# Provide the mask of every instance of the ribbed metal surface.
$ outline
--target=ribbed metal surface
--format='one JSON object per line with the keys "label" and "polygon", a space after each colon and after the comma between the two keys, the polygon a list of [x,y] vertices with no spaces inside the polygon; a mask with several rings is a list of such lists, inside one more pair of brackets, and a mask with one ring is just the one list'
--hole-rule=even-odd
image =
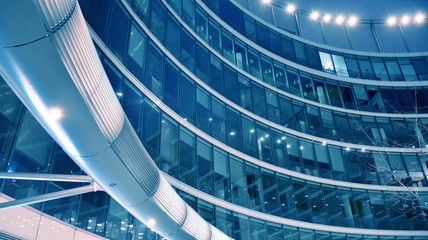
{"label": "ribbed metal surface", "polygon": [[153,201],[177,223],[181,226],[184,222],[186,217],[186,205],[184,201],[180,198],[174,190],[162,175],[160,178],[160,183],[159,187],[157,191],[154,195],[152,199]]}
{"label": "ribbed metal surface", "polygon": [[184,230],[196,238],[196,239],[207,240],[211,239],[211,228],[209,224],[200,217],[196,211],[192,209],[188,204],[187,206],[187,216],[182,228]]}
{"label": "ribbed metal surface", "polygon": [[210,225],[211,231],[211,240],[227,240],[231,239],[226,236],[228,235],[226,235],[218,229],[216,228],[212,225]]}
{"label": "ribbed metal surface", "polygon": [[141,144],[132,127],[127,118],[124,123],[123,128],[121,132],[112,144],[111,147],[113,150],[132,174],[133,176],[146,193],[150,197],[154,195],[160,183],[160,173],[156,166],[146,151]]}
{"label": "ribbed metal surface", "polygon": [[45,16],[50,28],[55,30],[55,34],[49,35],[65,65],[79,91],[82,95],[86,103],[90,108],[93,115],[98,125],[101,129],[105,137],[111,142],[120,132],[124,119],[124,113],[111,87],[95,49],[92,44],[92,40],[88,32],[77,30],[86,28],[85,21],[81,14],[74,14],[81,11],[75,0],[59,1],[44,1],[40,0],[40,5]]}

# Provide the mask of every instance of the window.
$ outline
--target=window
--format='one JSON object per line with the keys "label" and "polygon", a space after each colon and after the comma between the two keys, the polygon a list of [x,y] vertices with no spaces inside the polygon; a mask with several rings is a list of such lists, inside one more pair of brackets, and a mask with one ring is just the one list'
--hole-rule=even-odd
{"label": "window", "polygon": [[323,52],[319,52],[320,60],[321,58],[322,67],[325,72],[334,73],[334,69],[333,62],[331,58],[331,55],[327,53]]}
{"label": "window", "polygon": [[342,76],[348,77],[349,76],[346,64],[345,63],[343,56],[339,56],[339,55],[332,54],[332,56],[336,72],[337,75]]}

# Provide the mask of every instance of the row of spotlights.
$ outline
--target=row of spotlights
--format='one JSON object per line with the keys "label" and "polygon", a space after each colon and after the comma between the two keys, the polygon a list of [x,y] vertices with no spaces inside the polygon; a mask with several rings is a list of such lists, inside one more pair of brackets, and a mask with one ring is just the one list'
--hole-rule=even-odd
{"label": "row of spotlights", "polygon": [[[419,13],[415,15],[414,20],[415,23],[419,24],[423,23],[426,18],[425,14]],[[347,24],[351,26],[353,26],[357,24],[359,19],[355,16],[350,16],[348,19]],[[296,10],[296,6],[293,4],[288,4],[285,9],[287,13],[294,13]],[[335,19],[335,23],[339,25],[343,24],[345,21],[345,17],[342,15],[338,15]],[[400,20],[401,24],[405,25],[409,24],[411,20],[410,16],[406,15],[405,15]],[[389,17],[386,22],[388,25],[392,26],[396,24],[397,22],[397,18],[395,17]],[[313,20],[318,20],[320,16],[320,12],[314,11],[310,14],[310,18]],[[330,14],[325,14],[322,18],[322,22],[328,23],[331,21],[332,17]],[[264,4],[270,4],[272,0],[262,0],[263,5]]]}
{"label": "row of spotlights", "polygon": [[[415,23],[420,24],[424,21],[426,17],[421,13],[419,13],[415,15],[414,20]],[[400,20],[401,24],[406,25],[410,23],[411,19],[411,17],[407,15],[404,15]],[[395,25],[398,21],[396,17],[389,17],[386,22],[389,26],[391,26]]]}

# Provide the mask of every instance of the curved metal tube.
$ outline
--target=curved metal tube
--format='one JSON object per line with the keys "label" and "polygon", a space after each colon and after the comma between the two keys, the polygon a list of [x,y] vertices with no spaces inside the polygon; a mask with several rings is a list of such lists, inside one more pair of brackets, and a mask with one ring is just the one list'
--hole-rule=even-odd
{"label": "curved metal tube", "polygon": [[111,196],[138,219],[161,235],[170,239],[230,239],[229,237],[205,221],[182,200],[161,174],[135,133],[116,97],[104,71],[93,44],[79,6],[76,0],[24,0],[22,1],[0,1],[0,72],[16,94],[40,123],[73,160]]}

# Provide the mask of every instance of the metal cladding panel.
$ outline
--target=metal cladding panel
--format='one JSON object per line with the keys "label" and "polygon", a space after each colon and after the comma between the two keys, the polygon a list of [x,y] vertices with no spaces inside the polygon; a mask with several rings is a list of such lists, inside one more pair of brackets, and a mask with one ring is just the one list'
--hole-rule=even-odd
{"label": "metal cladding panel", "polygon": [[[173,238],[169,238],[168,236],[180,230],[180,225],[165,212],[159,209],[159,205],[150,199],[137,206],[129,207],[124,206],[129,212],[135,216],[142,222],[147,226],[157,233],[169,239],[175,239]],[[190,238],[181,238],[184,239],[192,239]]]}
{"label": "metal cladding panel", "polygon": [[184,222],[186,218],[186,203],[182,200],[163,176],[160,176],[160,183],[159,187],[157,191],[151,199],[166,213],[173,219],[181,226]]}
{"label": "metal cladding panel", "polygon": [[208,223],[199,216],[197,212],[188,205],[187,206],[187,215],[186,220],[183,225],[182,228],[183,229],[187,232],[195,237],[196,239],[207,240],[211,239],[211,229]]}
{"label": "metal cladding panel", "polygon": [[117,154],[110,148],[109,148],[104,151],[94,156],[82,157],[71,156],[74,161],[90,176],[111,196],[124,206],[135,206],[148,200],[149,197],[129,170],[122,162]]}
{"label": "metal cladding panel", "polygon": [[136,180],[149,197],[152,197],[154,195],[160,184],[160,172],[147,152],[142,145],[131,125],[128,119],[126,119],[121,132],[112,144],[111,147],[112,149]]}
{"label": "metal cladding panel", "polygon": [[[86,24],[82,14],[72,14],[64,24],[60,28],[50,35],[50,37],[70,75],[86,103],[91,110],[94,117],[106,138],[112,142],[121,130],[124,120],[124,112],[113,90],[93,45],[92,40],[88,31],[78,31],[78,29],[86,29]],[[79,5],[77,4],[74,12],[80,13]]]}

